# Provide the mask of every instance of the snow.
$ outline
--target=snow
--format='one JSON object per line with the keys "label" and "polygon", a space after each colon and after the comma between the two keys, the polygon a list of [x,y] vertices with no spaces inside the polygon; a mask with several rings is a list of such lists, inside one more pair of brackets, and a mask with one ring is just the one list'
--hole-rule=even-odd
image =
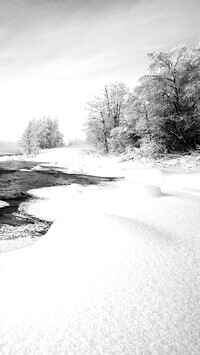
{"label": "snow", "polygon": [[4,207],[9,206],[9,203],[8,203],[4,201],[0,200],[0,208]]}
{"label": "snow", "polygon": [[77,184],[28,191],[36,200],[26,206],[29,213],[50,220],[55,221],[47,234],[31,247],[1,255],[0,334],[1,354],[120,354],[200,354],[199,338],[200,250],[199,232],[200,228],[200,201],[198,195],[200,188],[200,174],[186,174],[180,170],[160,169],[120,163],[116,158],[103,158],[80,155],[77,150],[63,150],[43,153],[35,159],[62,167],[63,171],[78,171],[78,159],[81,172],[113,176],[125,176],[123,180],[84,187]]}
{"label": "snow", "polygon": [[[42,152],[35,157],[29,159],[36,162],[43,163],[42,169],[47,168],[50,166],[59,167],[59,169],[67,172],[68,173],[81,173],[104,176],[116,176],[120,171],[118,164],[119,158],[115,157],[101,157],[97,155],[93,155],[83,152],[78,148],[55,148],[50,150],[46,150]],[[41,169],[41,167],[40,166],[32,168],[35,170]]]}

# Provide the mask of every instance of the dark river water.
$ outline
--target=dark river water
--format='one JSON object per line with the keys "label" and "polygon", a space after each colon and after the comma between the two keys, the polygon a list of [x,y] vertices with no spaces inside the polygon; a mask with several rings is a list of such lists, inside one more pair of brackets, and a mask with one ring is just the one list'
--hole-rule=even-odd
{"label": "dark river water", "polygon": [[0,208],[0,225],[6,224],[15,225],[19,225],[19,223],[28,223],[27,219],[22,221],[16,220],[15,215],[21,202],[27,201],[30,197],[26,193],[28,190],[37,188],[71,184],[76,183],[83,185],[99,184],[101,182],[116,180],[113,178],[99,177],[81,174],[68,174],[55,170],[52,166],[39,171],[31,169],[38,164],[43,168],[42,164],[29,161],[22,161],[10,160],[6,161],[0,162],[0,200],[2,200],[9,203],[9,206]]}

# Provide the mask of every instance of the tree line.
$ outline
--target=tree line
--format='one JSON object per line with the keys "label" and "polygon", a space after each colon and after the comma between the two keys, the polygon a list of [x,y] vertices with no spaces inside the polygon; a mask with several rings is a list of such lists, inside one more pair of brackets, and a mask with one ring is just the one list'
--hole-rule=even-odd
{"label": "tree line", "polygon": [[87,141],[106,152],[122,152],[132,148],[139,148],[148,154],[159,154],[190,150],[195,149],[200,145],[200,46],[194,48],[190,48],[186,46],[180,46],[168,52],[158,52],[147,54],[150,62],[148,73],[140,78],[137,86],[132,91],[123,83],[117,83],[106,85],[100,95],[96,96],[87,104],[88,116],[85,126]]}
{"label": "tree line", "polygon": [[64,144],[64,135],[60,132],[59,123],[57,119],[53,119],[50,117],[44,117],[40,119],[34,118],[28,122],[28,124],[21,137],[20,144],[23,148],[24,152],[28,154],[36,154],[41,149],[45,149],[63,146]]}

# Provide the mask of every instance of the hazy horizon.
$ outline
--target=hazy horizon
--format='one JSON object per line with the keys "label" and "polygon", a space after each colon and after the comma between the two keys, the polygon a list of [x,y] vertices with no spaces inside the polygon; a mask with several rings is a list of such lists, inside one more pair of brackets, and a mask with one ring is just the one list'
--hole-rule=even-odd
{"label": "hazy horizon", "polygon": [[1,99],[0,112],[2,124],[0,132],[0,139],[18,141],[28,121],[34,117],[39,118],[46,115],[59,119],[61,129],[67,140],[81,135],[81,127],[86,115],[84,108],[85,104],[95,93],[101,89],[104,83],[115,81],[123,82],[132,88],[136,84],[138,78],[146,72],[148,65],[146,54],[154,50],[167,50],[183,43],[193,46],[198,44],[200,40],[199,32],[200,28],[199,18],[200,4],[199,0],[170,0],[166,2],[159,0],[128,0],[122,1],[68,0],[12,0],[8,2],[0,0],[0,42],[1,46],[0,57],[0,91]]}

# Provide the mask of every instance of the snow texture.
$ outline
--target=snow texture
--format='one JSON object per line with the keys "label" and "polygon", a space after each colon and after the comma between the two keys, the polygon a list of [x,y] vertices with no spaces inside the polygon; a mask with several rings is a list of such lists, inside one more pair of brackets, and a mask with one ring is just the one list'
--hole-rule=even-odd
{"label": "snow texture", "polygon": [[[200,247],[200,202],[199,198],[200,184],[199,174],[172,173],[165,169],[131,169],[117,163],[115,159],[108,162],[87,157],[81,160],[82,170],[110,173],[126,176],[123,181],[101,184],[97,187],[83,187],[76,184],[70,186],[54,187],[28,191],[37,199],[27,207],[29,212],[47,219],[55,221],[47,234],[31,247],[1,255],[0,332],[1,354],[75,354],[80,355],[113,354],[117,355],[148,354],[200,354],[199,336],[200,314],[200,261],[199,257]],[[67,170],[67,157],[61,157],[62,163],[46,153],[51,164],[56,163]],[[77,162],[70,157],[75,169]]]}
{"label": "snow texture", "polygon": [[0,200],[0,208],[6,207],[9,206],[9,203],[8,203],[4,201]]}

